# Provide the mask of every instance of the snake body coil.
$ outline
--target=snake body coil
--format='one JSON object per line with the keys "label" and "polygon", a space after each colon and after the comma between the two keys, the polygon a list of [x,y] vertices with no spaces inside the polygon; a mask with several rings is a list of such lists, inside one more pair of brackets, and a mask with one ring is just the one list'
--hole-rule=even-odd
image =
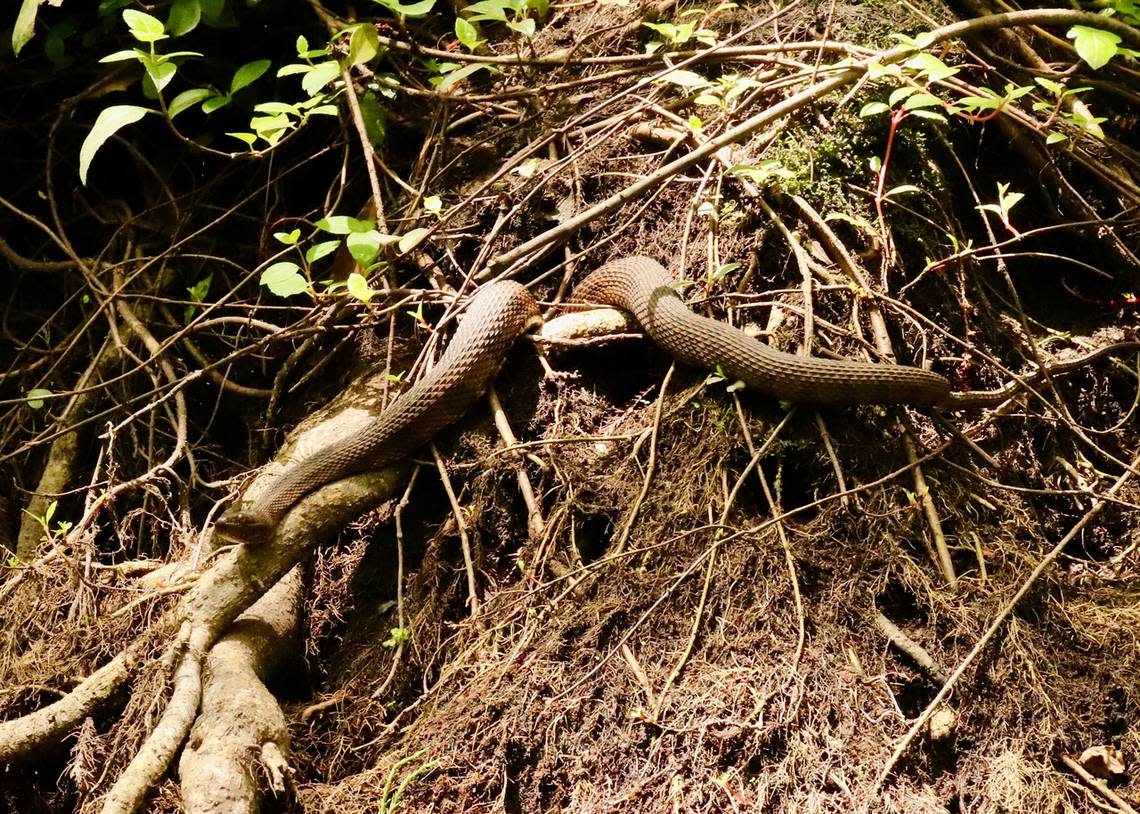
{"label": "snake body coil", "polygon": [[510,281],[501,281],[485,286],[474,296],[449,345],[437,364],[361,431],[329,445],[289,468],[250,506],[244,509],[229,508],[218,520],[214,530],[223,537],[236,542],[257,543],[271,539],[280,521],[298,500],[321,486],[360,472],[376,469],[401,459],[460,417],[484,393],[516,338],[540,319],[537,304],[523,285]]}
{"label": "snake body coil", "polygon": [[[823,404],[906,404],[957,408],[994,405],[1010,398],[1017,384],[998,391],[952,393],[948,380],[932,372],[912,367],[801,357],[775,350],[737,329],[690,312],[671,286],[671,276],[657,261],[646,257],[629,257],[609,262],[589,275],[574,292],[573,300],[614,306],[631,312],[653,341],[682,362],[712,370],[718,367],[755,390],[787,401]],[[281,519],[300,498],[326,484],[400,459],[460,417],[487,387],[516,337],[539,320],[537,306],[525,288],[515,282],[501,281],[486,286],[476,294],[444,355],[431,371],[398,398],[367,428],[319,451],[290,468],[246,510],[230,509],[218,520],[216,528],[223,537],[240,542],[264,542],[272,537]],[[1133,343],[1120,343],[1079,360],[1050,368],[1050,372],[1069,370],[1110,350],[1136,347]]]}

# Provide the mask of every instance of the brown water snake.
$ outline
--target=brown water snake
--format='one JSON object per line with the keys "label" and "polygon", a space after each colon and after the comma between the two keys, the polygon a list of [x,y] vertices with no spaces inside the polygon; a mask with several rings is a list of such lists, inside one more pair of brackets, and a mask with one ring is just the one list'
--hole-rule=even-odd
{"label": "brown water snake", "polygon": [[[684,363],[708,369],[718,368],[755,390],[786,401],[822,404],[894,404],[954,408],[994,405],[1007,399],[1017,388],[967,393],[952,393],[949,381],[936,373],[913,367],[798,356],[775,350],[735,328],[691,312],[673,289],[668,271],[649,257],[628,257],[609,262],[590,274],[575,291],[571,301],[609,305],[629,311],[655,343]],[[263,542],[271,538],[281,519],[299,499],[325,484],[399,460],[462,415],[485,390],[517,336],[538,322],[538,309],[530,293],[516,282],[500,281],[483,287],[472,299],[456,333],[438,363],[362,431],[322,449],[291,467],[246,509],[233,507],[220,517],[215,528],[223,537],[240,542]],[[1060,373],[1103,354],[1099,352],[1049,370]],[[1119,343],[1104,351],[1136,346],[1140,343]]]}

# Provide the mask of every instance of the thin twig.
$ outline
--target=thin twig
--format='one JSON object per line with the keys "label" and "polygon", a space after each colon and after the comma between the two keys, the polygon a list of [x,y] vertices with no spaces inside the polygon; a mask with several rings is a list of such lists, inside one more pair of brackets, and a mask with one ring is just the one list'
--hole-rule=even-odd
{"label": "thin twig", "polygon": [[630,508],[619,534],[611,548],[613,555],[620,555],[625,549],[632,528],[649,489],[655,469],[657,448],[657,440],[663,408],[669,383],[675,369],[675,365],[671,365],[662,382],[650,434],[648,458],[640,492]]}
{"label": "thin twig", "polygon": [[1063,755],[1060,760],[1083,781],[1090,789],[1116,806],[1122,814],[1138,814],[1135,808],[1117,794],[1104,783],[1090,773],[1074,759],[1067,755]]}
{"label": "thin twig", "polygon": [[[541,538],[546,524],[536,498],[533,486],[522,462],[518,461],[516,465],[516,476],[520,492],[528,511],[528,530],[532,541]],[[506,447],[517,448],[518,443],[493,384],[488,390],[488,396],[495,424]]]}
{"label": "thin twig", "polygon": [[461,507],[454,492],[446,467],[434,442],[431,449],[441,480],[447,494],[458,529],[465,566],[467,582],[470,612],[472,617],[477,617],[479,613],[479,601],[478,597],[475,570],[466,524]]}
{"label": "thin twig", "polygon": [[[413,470],[403,494],[394,511],[394,520],[396,532],[397,557],[396,601],[397,627],[401,629],[405,627],[405,615],[403,586],[405,563],[403,523],[403,515],[408,505],[421,468],[418,464]],[[375,700],[383,697],[394,678],[404,650],[405,640],[402,636],[396,646],[388,674],[378,689],[371,694]]]}

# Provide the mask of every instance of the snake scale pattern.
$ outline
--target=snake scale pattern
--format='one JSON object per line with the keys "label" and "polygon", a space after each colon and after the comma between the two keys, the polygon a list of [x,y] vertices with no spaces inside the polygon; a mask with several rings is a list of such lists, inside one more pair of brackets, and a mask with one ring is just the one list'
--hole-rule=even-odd
{"label": "snake scale pattern", "polygon": [[[921,368],[796,356],[773,349],[737,329],[691,312],[671,286],[672,278],[663,266],[651,258],[634,256],[611,261],[590,274],[575,290],[571,301],[608,305],[629,311],[656,344],[682,362],[707,369],[719,368],[754,390],[790,402],[840,405],[870,403],[958,408],[998,404],[1009,397],[1011,390],[952,393],[948,379]],[[243,543],[261,543],[271,540],[279,523],[298,500],[325,484],[402,459],[460,417],[486,390],[516,337],[540,322],[537,304],[523,285],[503,280],[484,286],[470,301],[466,314],[439,362],[362,431],[323,448],[285,471],[250,507],[228,509],[217,521],[216,532],[227,539]],[[1067,370],[1103,354],[1099,352],[1062,367]],[[1107,350],[1138,343],[1122,343]]]}

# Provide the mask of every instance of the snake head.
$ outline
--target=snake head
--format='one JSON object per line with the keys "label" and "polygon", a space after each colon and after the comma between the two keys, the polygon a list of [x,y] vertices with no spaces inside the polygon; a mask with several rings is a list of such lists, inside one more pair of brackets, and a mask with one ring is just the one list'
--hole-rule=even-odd
{"label": "snake head", "polygon": [[275,532],[275,526],[271,520],[253,512],[231,508],[222,514],[215,523],[214,532],[220,537],[230,542],[249,545],[259,545],[267,543],[272,540]]}

